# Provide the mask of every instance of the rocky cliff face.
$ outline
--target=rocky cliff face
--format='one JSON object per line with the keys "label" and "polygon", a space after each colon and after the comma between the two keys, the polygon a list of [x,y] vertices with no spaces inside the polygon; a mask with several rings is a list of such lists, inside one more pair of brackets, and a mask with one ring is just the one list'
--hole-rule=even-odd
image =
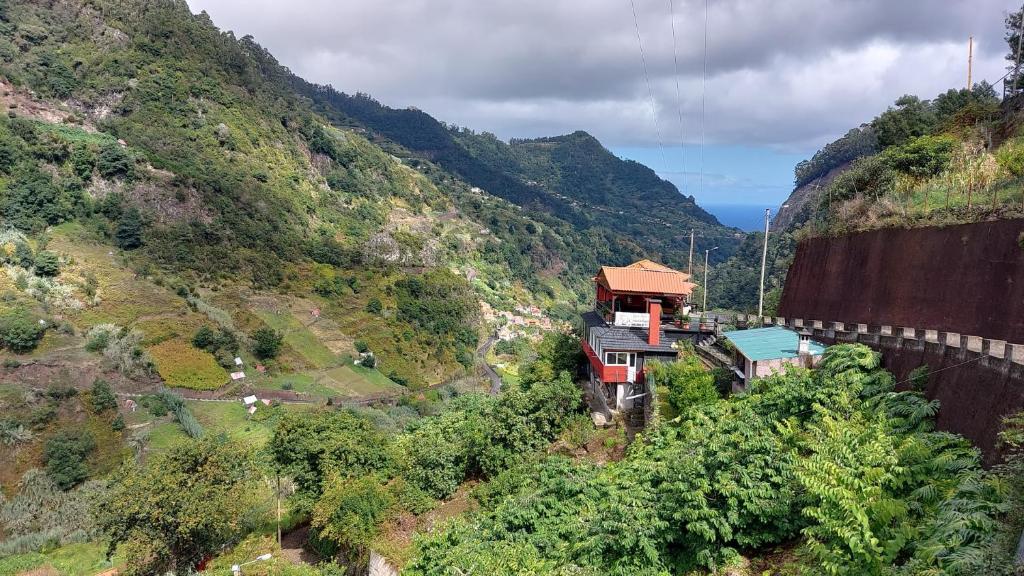
{"label": "rocky cliff face", "polygon": [[831,170],[825,174],[795,189],[778,210],[771,224],[772,231],[782,231],[790,229],[806,221],[809,217],[819,197],[820,192],[824,191],[838,175],[847,169],[851,163],[846,163]]}

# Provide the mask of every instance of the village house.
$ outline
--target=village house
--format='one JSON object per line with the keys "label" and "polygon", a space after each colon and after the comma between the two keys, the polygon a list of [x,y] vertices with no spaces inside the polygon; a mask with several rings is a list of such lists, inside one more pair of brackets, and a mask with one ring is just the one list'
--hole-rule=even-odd
{"label": "village house", "polygon": [[745,390],[752,380],[783,371],[788,365],[801,366],[809,368],[818,364],[825,350],[825,346],[811,339],[811,333],[805,330],[798,332],[779,326],[726,332],[722,335],[735,347],[735,358],[736,374],[741,381],[740,388]]}
{"label": "village house", "polygon": [[628,410],[647,393],[644,372],[645,363],[653,360],[672,361],[676,356],[681,342],[698,343],[704,328],[679,321],[689,313],[688,301],[695,285],[689,281],[689,275],[648,260],[642,260],[625,267],[603,266],[595,277],[596,299],[594,310],[583,314],[583,348],[588,360],[588,370],[594,390],[602,392],[611,410]]}

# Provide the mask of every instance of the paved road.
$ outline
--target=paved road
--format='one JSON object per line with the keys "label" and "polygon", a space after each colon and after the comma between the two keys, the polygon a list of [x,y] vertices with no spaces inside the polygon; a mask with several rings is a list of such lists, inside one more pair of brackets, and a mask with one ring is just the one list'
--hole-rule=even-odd
{"label": "paved road", "polygon": [[485,373],[491,381],[490,394],[497,395],[500,391],[502,383],[500,375],[487,363],[486,356],[490,349],[497,340],[496,336],[493,335],[478,349],[477,354],[481,361]]}

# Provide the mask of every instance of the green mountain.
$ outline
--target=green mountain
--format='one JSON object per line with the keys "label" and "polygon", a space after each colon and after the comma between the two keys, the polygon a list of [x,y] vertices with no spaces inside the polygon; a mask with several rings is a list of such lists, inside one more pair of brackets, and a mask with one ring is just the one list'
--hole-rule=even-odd
{"label": "green mountain", "polygon": [[445,124],[416,109],[392,109],[364,94],[346,95],[329,87],[312,85],[296,79],[297,88],[318,104],[318,110],[337,122],[366,128],[378,137],[396,143],[417,156],[434,162],[473,185],[525,208],[532,214],[545,213],[559,218],[582,230],[608,230],[635,242],[650,255],[675,265],[685,265],[689,248],[690,230],[695,230],[703,246],[720,245],[716,258],[725,260],[738,245],[743,236],[740,231],[721,225],[715,217],[697,206],[692,196],[683,196],[673,184],[660,178],[649,168],[636,162],[616,157],[591,135],[582,131],[562,136],[533,139],[515,139],[507,144],[493,135]]}

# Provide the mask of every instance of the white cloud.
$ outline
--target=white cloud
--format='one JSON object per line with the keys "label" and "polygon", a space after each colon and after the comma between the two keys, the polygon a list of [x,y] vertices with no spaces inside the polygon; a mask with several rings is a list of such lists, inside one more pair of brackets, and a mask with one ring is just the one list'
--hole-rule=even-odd
{"label": "white cloud", "polygon": [[[416,106],[446,121],[511,137],[543,136],[584,128],[611,146],[654,145],[656,139],[628,1],[622,0],[507,0],[499,2],[472,0],[348,0],[341,2],[326,0],[189,0],[193,10],[206,9],[220,27],[253,36],[300,76],[348,92],[363,91],[394,107]],[[869,119],[903,93],[915,93],[927,98],[966,81],[966,36],[975,35],[975,79],[997,79],[1003,72],[1002,17],[1012,6],[1002,0],[711,0],[706,132],[709,143],[763,145],[786,149],[812,149]],[[667,0],[636,0],[665,145],[679,139],[671,40]],[[703,38],[703,0],[674,0],[686,141],[698,141]]]}

